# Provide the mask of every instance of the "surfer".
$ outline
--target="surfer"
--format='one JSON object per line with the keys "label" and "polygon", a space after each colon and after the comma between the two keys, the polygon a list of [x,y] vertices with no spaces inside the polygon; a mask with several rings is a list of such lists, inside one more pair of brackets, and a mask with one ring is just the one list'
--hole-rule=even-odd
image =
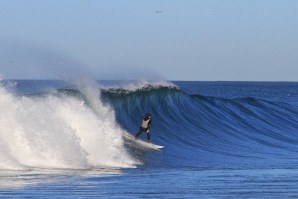
{"label": "surfer", "polygon": [[139,132],[133,137],[135,138],[136,140],[138,136],[143,132],[145,132],[147,136],[147,142],[150,142],[150,130],[151,118],[151,114],[149,113],[147,113],[143,119],[142,122]]}

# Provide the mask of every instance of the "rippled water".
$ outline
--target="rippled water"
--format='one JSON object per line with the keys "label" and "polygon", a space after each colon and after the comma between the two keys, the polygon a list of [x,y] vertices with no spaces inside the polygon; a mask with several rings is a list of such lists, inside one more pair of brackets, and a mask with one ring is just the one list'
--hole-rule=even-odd
{"label": "rippled water", "polygon": [[58,198],[298,198],[298,169],[251,169],[239,170],[235,169],[231,170],[227,169],[223,170],[209,170],[193,168],[174,169],[166,168],[160,168],[152,169],[144,168],[142,169],[114,170],[104,170],[82,171],[74,170],[47,171],[37,170],[23,172],[17,171],[1,171],[0,194],[2,198],[45,198],[49,197]]}

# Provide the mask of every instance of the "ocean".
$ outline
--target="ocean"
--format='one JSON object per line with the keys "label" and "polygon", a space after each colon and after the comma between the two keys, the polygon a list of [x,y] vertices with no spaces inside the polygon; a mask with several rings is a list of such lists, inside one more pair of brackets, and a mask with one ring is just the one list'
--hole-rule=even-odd
{"label": "ocean", "polygon": [[[298,198],[298,82],[210,82],[192,81],[94,81],[83,79],[72,81],[38,80],[0,80],[0,198],[160,198]],[[141,150],[130,145],[121,137],[125,133],[135,134],[139,129],[143,117],[148,112],[152,113],[151,142],[165,147],[160,150]],[[143,132],[139,139],[147,139]]]}

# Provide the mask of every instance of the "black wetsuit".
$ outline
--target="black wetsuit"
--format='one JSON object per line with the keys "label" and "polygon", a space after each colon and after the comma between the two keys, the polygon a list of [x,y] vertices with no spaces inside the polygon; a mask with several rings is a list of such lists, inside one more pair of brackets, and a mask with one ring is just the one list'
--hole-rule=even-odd
{"label": "black wetsuit", "polygon": [[142,122],[142,124],[139,131],[135,136],[136,139],[142,132],[145,132],[147,136],[148,141],[150,141],[150,131],[151,117],[145,117]]}

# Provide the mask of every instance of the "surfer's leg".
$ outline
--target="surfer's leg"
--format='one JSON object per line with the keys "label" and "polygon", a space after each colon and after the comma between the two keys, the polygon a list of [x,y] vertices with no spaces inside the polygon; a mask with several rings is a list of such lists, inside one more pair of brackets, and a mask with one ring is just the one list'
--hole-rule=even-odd
{"label": "surfer's leg", "polygon": [[142,129],[141,127],[139,131],[134,137],[136,138],[142,133]]}
{"label": "surfer's leg", "polygon": [[146,132],[148,142],[150,142],[150,131],[148,129]]}

